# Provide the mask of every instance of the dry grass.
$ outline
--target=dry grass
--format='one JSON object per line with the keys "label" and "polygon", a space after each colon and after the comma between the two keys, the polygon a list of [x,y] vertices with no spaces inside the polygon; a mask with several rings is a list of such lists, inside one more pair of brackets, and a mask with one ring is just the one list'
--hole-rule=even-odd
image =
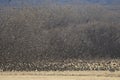
{"label": "dry grass", "polygon": [[79,71],[80,72],[76,71],[71,71],[59,72],[55,72],[51,71],[47,72],[43,71],[45,72],[1,72],[0,75],[0,80],[120,80],[120,72],[114,72],[112,73],[108,71],[81,71],[83,72]]}

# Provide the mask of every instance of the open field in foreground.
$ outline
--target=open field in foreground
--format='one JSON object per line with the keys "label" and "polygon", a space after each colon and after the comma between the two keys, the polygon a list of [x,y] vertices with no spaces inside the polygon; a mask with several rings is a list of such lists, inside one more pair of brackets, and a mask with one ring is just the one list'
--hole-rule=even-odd
{"label": "open field in foreground", "polygon": [[120,72],[116,72],[102,71],[68,71],[62,72],[54,71],[56,72],[52,71],[54,72],[51,71],[47,72],[43,71],[45,72],[1,72],[0,75],[0,80],[120,80]]}

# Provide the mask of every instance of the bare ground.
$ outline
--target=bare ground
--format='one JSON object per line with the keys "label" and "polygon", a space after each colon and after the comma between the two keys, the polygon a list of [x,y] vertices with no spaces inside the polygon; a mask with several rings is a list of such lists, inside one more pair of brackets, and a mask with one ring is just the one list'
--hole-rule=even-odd
{"label": "bare ground", "polygon": [[62,72],[54,71],[56,72],[52,71],[47,72],[43,71],[45,72],[1,72],[0,75],[0,80],[120,80],[120,72],[116,72],[102,71],[66,71]]}

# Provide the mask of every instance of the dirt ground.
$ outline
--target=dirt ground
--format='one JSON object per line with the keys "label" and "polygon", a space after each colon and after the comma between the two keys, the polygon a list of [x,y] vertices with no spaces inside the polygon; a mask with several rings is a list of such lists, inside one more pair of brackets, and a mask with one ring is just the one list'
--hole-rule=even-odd
{"label": "dirt ground", "polygon": [[120,80],[120,72],[116,72],[102,71],[70,71],[60,72],[56,71],[54,72],[50,71],[48,72],[0,72],[0,80]]}

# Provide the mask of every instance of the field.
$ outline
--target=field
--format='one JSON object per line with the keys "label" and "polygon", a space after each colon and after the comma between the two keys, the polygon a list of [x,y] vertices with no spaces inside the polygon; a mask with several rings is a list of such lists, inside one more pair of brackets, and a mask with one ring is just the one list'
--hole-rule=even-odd
{"label": "field", "polygon": [[101,71],[78,71],[80,72],[76,71],[66,71],[62,72],[54,71],[56,72],[52,71],[47,72],[43,71],[45,72],[1,72],[0,75],[0,80],[120,80],[120,73],[119,71],[117,72]]}

